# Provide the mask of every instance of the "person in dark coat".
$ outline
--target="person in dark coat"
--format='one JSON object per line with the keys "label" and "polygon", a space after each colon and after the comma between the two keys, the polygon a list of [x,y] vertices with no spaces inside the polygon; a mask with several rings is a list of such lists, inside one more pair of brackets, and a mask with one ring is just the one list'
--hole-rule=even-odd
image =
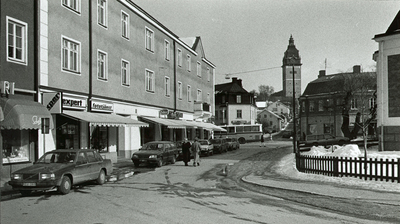
{"label": "person in dark coat", "polygon": [[260,147],[264,146],[265,148],[264,138],[264,134],[261,134],[260,138],[261,142],[260,143]]}
{"label": "person in dark coat", "polygon": [[182,146],[183,161],[185,164],[185,166],[188,166],[188,162],[190,161],[191,149],[190,151],[191,145],[191,143],[187,140],[189,139],[185,138],[183,143]]}

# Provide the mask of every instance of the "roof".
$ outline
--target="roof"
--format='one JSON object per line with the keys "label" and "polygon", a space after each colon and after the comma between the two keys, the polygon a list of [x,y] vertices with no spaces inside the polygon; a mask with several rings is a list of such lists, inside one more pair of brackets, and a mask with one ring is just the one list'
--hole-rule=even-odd
{"label": "roof", "polygon": [[265,109],[263,110],[257,114],[267,113],[271,114],[278,118],[278,119],[282,119],[282,117],[271,111],[267,109]]}
{"label": "roof", "polygon": [[399,11],[385,33],[381,34],[375,35],[375,38],[386,36],[397,34],[400,34],[400,11]]}
{"label": "roof", "polygon": [[334,93],[343,92],[345,80],[354,75],[360,74],[364,75],[368,75],[368,74],[376,76],[376,72],[365,72],[361,73],[341,73],[323,76],[309,83],[304,91],[302,96],[311,95],[331,94]]}
{"label": "roof", "polygon": [[244,88],[237,83],[233,82],[229,82],[231,83],[227,83],[215,85],[215,89],[216,93],[249,93]]}

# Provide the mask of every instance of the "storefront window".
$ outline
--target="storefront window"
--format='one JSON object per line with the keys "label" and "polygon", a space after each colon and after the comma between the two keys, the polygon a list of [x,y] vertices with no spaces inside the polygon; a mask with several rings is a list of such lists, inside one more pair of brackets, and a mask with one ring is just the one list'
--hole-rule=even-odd
{"label": "storefront window", "polygon": [[78,122],[78,121],[73,120],[60,115],[57,115],[57,124],[62,124],[56,129],[57,141],[57,146],[56,144],[57,149],[79,149],[80,147],[80,126]]}
{"label": "storefront window", "polygon": [[98,150],[100,152],[108,152],[108,127],[96,126],[95,127],[91,127],[92,131],[91,138],[91,148],[94,149]]}
{"label": "storefront window", "polygon": [[25,130],[21,131],[22,130],[4,130],[6,131],[2,131],[3,141],[2,154],[3,152],[3,164],[22,162],[30,161],[29,160],[30,156],[29,143],[29,131]]}

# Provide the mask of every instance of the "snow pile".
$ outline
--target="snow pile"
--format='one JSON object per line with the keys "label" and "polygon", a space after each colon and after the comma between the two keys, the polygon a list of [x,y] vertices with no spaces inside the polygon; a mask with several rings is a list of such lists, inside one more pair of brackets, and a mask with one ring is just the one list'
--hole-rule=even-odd
{"label": "snow pile", "polygon": [[328,148],[321,146],[316,147],[314,146],[307,152],[301,152],[301,155],[323,156],[346,157],[358,157],[363,155],[360,150],[357,144],[350,144],[343,147],[336,145],[333,146]]}

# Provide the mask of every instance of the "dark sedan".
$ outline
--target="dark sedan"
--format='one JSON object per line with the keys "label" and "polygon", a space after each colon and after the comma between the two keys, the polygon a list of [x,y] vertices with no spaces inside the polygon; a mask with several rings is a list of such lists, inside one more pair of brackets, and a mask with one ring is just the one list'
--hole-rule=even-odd
{"label": "dark sedan", "polygon": [[8,182],[15,190],[19,190],[23,196],[28,195],[33,191],[48,190],[55,188],[57,188],[60,193],[65,194],[69,193],[72,186],[87,181],[96,180],[99,185],[103,184],[106,180],[106,175],[110,175],[112,173],[113,169],[111,160],[102,158],[100,154],[95,150],[73,149],[69,149],[67,150],[54,150],[46,153],[36,162],[31,166],[15,171],[11,176],[11,181]]}
{"label": "dark sedan", "polygon": [[133,153],[131,159],[135,166],[139,168],[140,164],[151,164],[160,167],[168,162],[175,164],[176,160],[179,155],[179,149],[177,148],[175,143],[167,141],[152,141],[154,142],[149,142],[143,145],[138,151]]}
{"label": "dark sedan", "polygon": [[218,153],[227,152],[228,150],[229,145],[226,140],[227,139],[220,138],[218,139],[211,139],[210,141],[212,145],[213,143],[214,148],[213,149],[214,153]]}

